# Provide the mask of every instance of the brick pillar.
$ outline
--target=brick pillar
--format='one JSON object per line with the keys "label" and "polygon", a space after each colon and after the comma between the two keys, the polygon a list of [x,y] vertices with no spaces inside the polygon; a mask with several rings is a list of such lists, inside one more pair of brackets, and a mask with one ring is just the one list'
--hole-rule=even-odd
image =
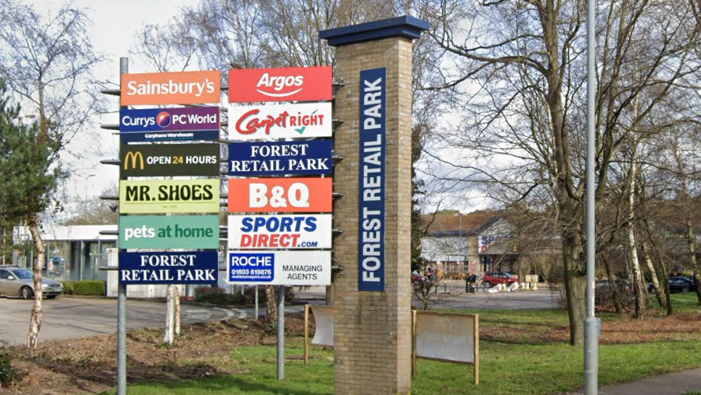
{"label": "brick pillar", "polygon": [[[412,190],[411,186],[412,40],[428,27],[428,23],[409,17],[402,17],[321,32],[320,36],[336,47],[335,79],[344,83],[335,96],[334,117],[344,121],[334,133],[334,153],[344,158],[334,169],[335,191],[344,195],[334,203],[334,226],[344,232],[334,239],[334,260],[343,269],[332,285],[333,304],[335,311],[335,394],[361,395],[366,394],[411,394],[411,297],[410,270],[411,208]],[[371,273],[371,277],[382,276],[383,284],[373,291],[359,290],[359,272],[363,266],[359,246],[364,236],[358,226],[363,224],[360,184],[364,173],[361,155],[361,129],[366,132],[360,119],[361,93],[361,71],[385,68],[384,162],[384,208],[382,269]],[[375,177],[367,179],[369,184],[376,185]],[[370,96],[365,102],[372,102],[376,97]],[[374,232],[366,239],[374,239]]]}

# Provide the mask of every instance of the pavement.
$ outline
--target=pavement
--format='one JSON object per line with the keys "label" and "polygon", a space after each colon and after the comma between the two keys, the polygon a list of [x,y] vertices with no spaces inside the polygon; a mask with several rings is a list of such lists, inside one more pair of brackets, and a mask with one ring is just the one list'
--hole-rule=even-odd
{"label": "pavement", "polygon": [[[439,288],[436,297],[430,306],[435,307],[474,308],[490,309],[494,308],[541,309],[556,308],[556,303],[547,287],[539,287],[538,291],[503,292],[492,294],[483,291],[468,294],[464,292],[464,285],[450,282],[446,289]],[[676,395],[701,394],[701,368],[666,374],[599,388],[598,395]],[[311,287],[301,291],[296,291],[295,296],[298,302],[318,304],[324,304],[325,287]],[[414,299],[412,304],[415,308],[420,307],[421,303]],[[567,395],[584,395],[583,391],[567,393]]]}

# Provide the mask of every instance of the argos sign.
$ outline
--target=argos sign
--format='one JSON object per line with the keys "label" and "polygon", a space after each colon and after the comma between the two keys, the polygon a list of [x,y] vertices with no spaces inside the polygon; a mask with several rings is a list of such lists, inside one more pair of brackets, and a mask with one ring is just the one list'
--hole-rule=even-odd
{"label": "argos sign", "polygon": [[242,69],[229,71],[229,102],[236,103],[290,101],[315,101],[332,100],[333,96],[332,87],[332,66],[322,66],[320,67],[278,68],[268,69]]}
{"label": "argos sign", "polygon": [[332,178],[273,178],[269,179],[228,179],[228,212],[332,212]]}
{"label": "argos sign", "polygon": [[128,74],[121,74],[121,106],[136,105],[185,104],[220,103],[220,71],[214,70],[212,71],[172,72],[164,73]]}
{"label": "argos sign", "polygon": [[233,215],[228,217],[228,249],[259,249],[276,248],[299,249],[328,249],[332,247],[332,218],[330,214],[323,214],[319,215]]}
{"label": "argos sign", "polygon": [[267,138],[293,138],[332,137],[332,103],[305,103],[303,104],[244,106],[230,106],[228,112],[229,134],[229,140],[247,140]]}

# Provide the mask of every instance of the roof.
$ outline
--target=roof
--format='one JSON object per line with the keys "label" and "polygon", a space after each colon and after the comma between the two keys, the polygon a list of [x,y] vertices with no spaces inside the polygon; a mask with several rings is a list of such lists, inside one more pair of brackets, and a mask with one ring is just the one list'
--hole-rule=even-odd
{"label": "roof", "polygon": [[448,213],[422,214],[422,220],[424,229],[428,226],[427,233],[432,236],[439,237],[469,236],[478,234],[481,229],[488,226],[500,217],[500,211],[484,210],[467,213]]}

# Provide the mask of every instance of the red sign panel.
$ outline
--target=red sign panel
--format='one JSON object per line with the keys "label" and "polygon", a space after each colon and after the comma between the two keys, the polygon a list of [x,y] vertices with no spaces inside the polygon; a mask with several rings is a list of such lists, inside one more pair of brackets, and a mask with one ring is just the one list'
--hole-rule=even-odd
{"label": "red sign panel", "polygon": [[265,179],[228,179],[228,212],[332,212],[332,195],[333,191],[332,178],[269,178]]}
{"label": "red sign panel", "polygon": [[333,95],[332,88],[332,66],[322,66],[320,67],[276,68],[268,69],[242,69],[229,71],[229,102],[236,103],[259,102],[299,101],[315,101],[332,100]]}
{"label": "red sign panel", "polygon": [[122,74],[121,81],[121,106],[134,105],[188,104],[209,103],[220,103],[220,70],[209,71],[170,72],[158,73],[134,74]]}

